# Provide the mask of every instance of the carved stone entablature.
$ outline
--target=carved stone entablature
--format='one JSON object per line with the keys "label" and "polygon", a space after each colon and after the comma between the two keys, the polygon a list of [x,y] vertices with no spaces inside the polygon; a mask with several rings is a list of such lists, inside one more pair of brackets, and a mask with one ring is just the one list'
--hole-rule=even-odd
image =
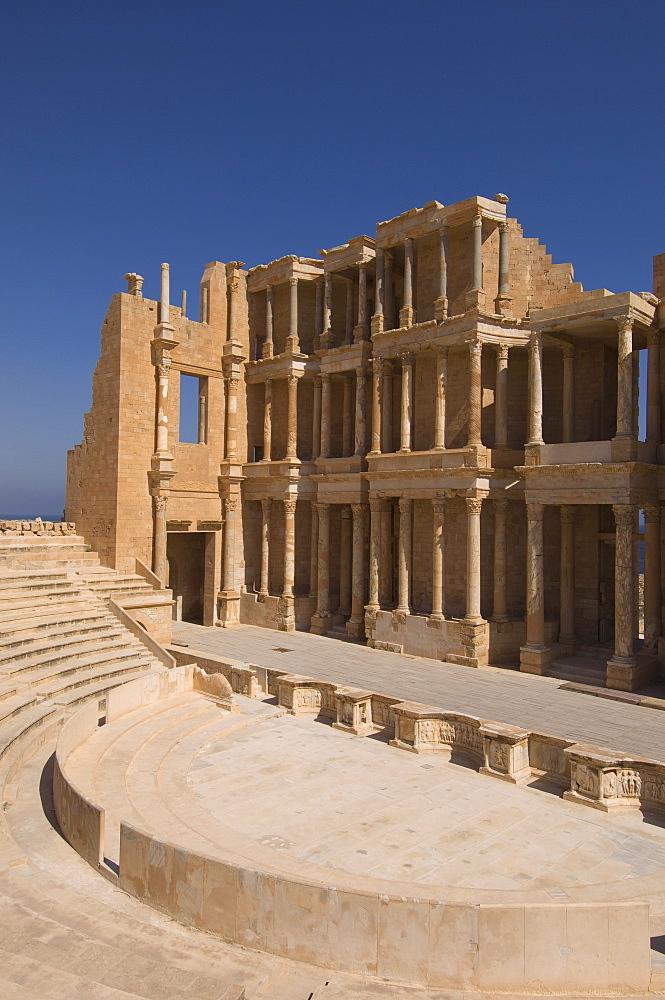
{"label": "carved stone entablature", "polygon": [[176,532],[188,531],[192,523],[192,520],[170,519],[167,522],[167,531]]}
{"label": "carved stone entablature", "polygon": [[212,532],[221,530],[223,522],[220,520],[216,520],[198,520],[196,530],[200,532]]}

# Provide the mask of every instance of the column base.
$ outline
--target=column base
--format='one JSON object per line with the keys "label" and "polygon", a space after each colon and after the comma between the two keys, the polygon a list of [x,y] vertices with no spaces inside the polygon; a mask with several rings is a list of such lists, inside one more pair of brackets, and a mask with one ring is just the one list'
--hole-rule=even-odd
{"label": "column base", "polygon": [[436,322],[440,322],[448,316],[448,307],[449,301],[447,297],[443,296],[434,299],[434,316]]}
{"label": "column base", "polygon": [[217,601],[217,614],[218,620],[215,624],[220,627],[227,627],[239,624],[240,595],[236,592],[223,591],[218,594]]}
{"label": "column base", "polygon": [[544,645],[538,646],[526,645],[520,648],[520,671],[540,675],[544,674],[546,668],[554,657],[555,651],[550,647]]}
{"label": "column base", "polygon": [[310,632],[314,634],[323,635],[332,627],[333,622],[332,617],[329,613],[321,614],[318,612],[312,616],[310,624]]}
{"label": "column base", "polygon": [[508,317],[512,316],[512,297],[505,295],[499,295],[495,300],[495,313],[502,316]]}
{"label": "column base", "polygon": [[415,313],[412,306],[406,306],[399,310],[399,320],[400,328],[407,328],[413,326],[415,321]]}
{"label": "column base", "polygon": [[359,324],[354,327],[353,334],[353,343],[358,344],[368,340],[370,330],[368,325],[364,324]]}
{"label": "column base", "polygon": [[346,630],[348,635],[355,639],[360,640],[364,639],[366,637],[365,630],[365,624],[363,618],[356,621],[352,618],[346,622]]}
{"label": "column base", "polygon": [[289,335],[286,339],[285,353],[290,354],[301,354],[299,340],[296,336]]}
{"label": "column base", "polygon": [[486,298],[484,290],[480,289],[470,289],[465,296],[465,305],[467,310],[478,309],[484,309],[486,302]]}
{"label": "column base", "polygon": [[293,595],[282,595],[279,599],[275,617],[278,630],[290,632],[295,631],[295,601]]}
{"label": "column base", "polygon": [[635,657],[623,657],[614,655],[607,663],[606,676],[606,688],[627,691],[634,691],[644,683],[640,675],[642,672]]}
{"label": "column base", "polygon": [[374,647],[374,635],[377,617],[380,607],[378,604],[370,604],[365,607],[364,629],[368,647]]}
{"label": "column base", "polygon": [[614,437],[611,441],[611,458],[613,462],[637,461],[638,441],[632,437]]}
{"label": "column base", "polygon": [[487,664],[489,651],[488,647],[489,637],[488,623],[483,618],[476,620],[463,619],[460,625],[460,639],[464,652],[464,656],[458,658],[458,663],[460,659],[465,665],[476,667]]}
{"label": "column base", "polygon": [[371,318],[371,333],[372,337],[377,334],[383,333],[384,329],[384,316],[381,312],[381,314],[374,314]]}
{"label": "column base", "polygon": [[262,351],[262,358],[264,359],[273,358],[273,342],[272,341],[263,344]]}

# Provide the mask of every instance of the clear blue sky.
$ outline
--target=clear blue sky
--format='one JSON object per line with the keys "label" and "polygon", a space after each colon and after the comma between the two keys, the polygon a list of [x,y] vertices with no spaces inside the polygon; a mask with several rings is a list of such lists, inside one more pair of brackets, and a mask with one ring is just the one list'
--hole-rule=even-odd
{"label": "clear blue sky", "polygon": [[2,90],[0,180],[3,199],[0,282],[2,349],[0,364],[0,516],[59,513],[63,505],[66,449],[80,441],[105,308],[129,269],[145,275],[145,295],[156,297],[160,261],[171,262],[174,301],[185,287],[193,300],[204,263],[241,258],[251,266],[290,252],[308,256],[360,233],[372,233],[376,223],[434,198],[446,203],[505,190],[527,234],[546,242],[556,261],[572,261],[584,286],[639,291],[651,288],[651,256],[665,250],[664,205],[665,4],[658,2],[433,2],[378,0],[267,3],[42,3],[8,5],[3,12]]}

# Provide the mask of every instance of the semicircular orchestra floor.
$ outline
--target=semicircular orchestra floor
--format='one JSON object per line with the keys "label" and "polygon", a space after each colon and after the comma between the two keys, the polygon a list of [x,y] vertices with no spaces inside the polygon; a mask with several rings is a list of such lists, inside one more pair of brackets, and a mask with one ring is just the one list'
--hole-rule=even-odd
{"label": "semicircular orchestra floor", "polygon": [[611,817],[533,787],[515,787],[439,757],[415,755],[391,747],[378,738],[357,738],[306,717],[292,717],[270,703],[239,698],[241,713],[230,715],[199,695],[191,693],[133,713],[102,729],[68,758],[67,774],[107,810],[106,856],[117,861],[119,821],[123,819],[172,842],[213,854],[229,828],[246,842],[326,868],[403,882],[502,890],[541,889],[555,899],[566,899],[567,890],[654,875],[665,870],[665,831],[632,814]]}

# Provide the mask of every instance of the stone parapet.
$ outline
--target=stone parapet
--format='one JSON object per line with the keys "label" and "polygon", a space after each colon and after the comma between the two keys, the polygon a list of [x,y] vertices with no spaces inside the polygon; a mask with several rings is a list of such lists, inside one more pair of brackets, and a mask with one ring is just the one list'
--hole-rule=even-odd
{"label": "stone parapet", "polygon": [[0,535],[15,536],[54,536],[73,535],[77,534],[75,522],[58,522],[44,521],[40,518],[32,520],[0,520]]}

